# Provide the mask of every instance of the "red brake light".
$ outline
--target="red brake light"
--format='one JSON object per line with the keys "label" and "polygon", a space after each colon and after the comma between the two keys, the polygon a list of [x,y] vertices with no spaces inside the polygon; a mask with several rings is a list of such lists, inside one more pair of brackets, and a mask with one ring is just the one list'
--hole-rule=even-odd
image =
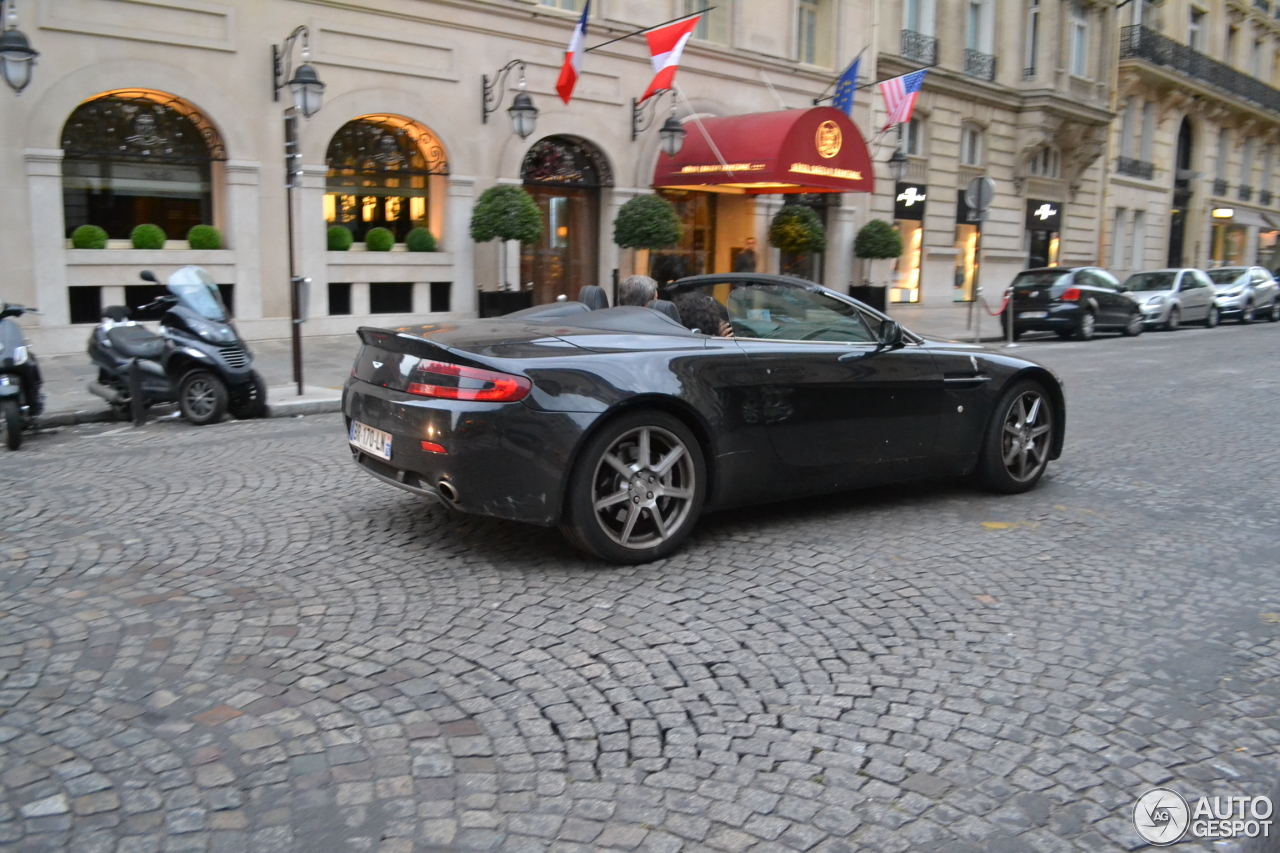
{"label": "red brake light", "polygon": [[1070,287],[1062,293],[1061,298],[1064,301],[1077,301],[1080,297],[1080,290],[1075,287]]}
{"label": "red brake light", "polygon": [[421,447],[423,451],[448,455],[448,451],[441,445],[437,443],[423,440],[425,441],[421,441]]}
{"label": "red brake light", "polygon": [[416,380],[408,383],[407,392],[416,395],[445,399],[488,402],[513,402],[523,399],[531,389],[531,383],[527,378],[461,365],[424,360],[420,361],[410,377]]}

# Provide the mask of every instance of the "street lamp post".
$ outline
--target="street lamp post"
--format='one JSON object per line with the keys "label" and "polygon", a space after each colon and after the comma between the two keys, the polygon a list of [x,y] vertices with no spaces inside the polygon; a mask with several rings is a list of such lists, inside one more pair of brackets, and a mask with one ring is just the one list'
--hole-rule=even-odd
{"label": "street lamp post", "polygon": [[[303,289],[311,280],[297,275],[294,227],[294,193],[301,171],[301,157],[298,134],[298,114],[308,119],[320,110],[325,87],[309,60],[308,29],[303,25],[293,31],[281,47],[273,46],[273,100],[279,101],[280,91],[288,85],[294,104],[285,110],[284,125],[287,207],[286,217],[291,311],[291,334],[293,373],[298,395],[304,394],[301,334],[301,325],[305,318]],[[289,77],[293,47],[300,36],[302,40],[302,62]]]}
{"label": "street lamp post", "polygon": [[6,82],[15,93],[21,93],[30,82],[33,63],[38,52],[31,48],[28,38],[17,26],[16,0],[0,0],[0,54],[0,69]]}

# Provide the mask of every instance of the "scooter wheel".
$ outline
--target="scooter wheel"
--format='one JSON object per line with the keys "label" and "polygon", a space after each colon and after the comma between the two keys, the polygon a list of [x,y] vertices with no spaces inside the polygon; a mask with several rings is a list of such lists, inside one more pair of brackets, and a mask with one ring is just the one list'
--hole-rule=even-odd
{"label": "scooter wheel", "polygon": [[17,450],[21,447],[23,426],[21,409],[17,400],[13,398],[6,398],[0,405],[0,431],[5,445],[10,450]]}
{"label": "scooter wheel", "polygon": [[267,388],[264,378],[256,371],[252,371],[250,383],[238,393],[229,405],[229,413],[237,419],[252,419],[265,417],[267,413]]}
{"label": "scooter wheel", "polygon": [[228,404],[228,393],[225,384],[218,376],[206,371],[193,371],[182,380],[179,395],[179,404],[183,417],[194,425],[200,426],[218,422],[226,412]]}

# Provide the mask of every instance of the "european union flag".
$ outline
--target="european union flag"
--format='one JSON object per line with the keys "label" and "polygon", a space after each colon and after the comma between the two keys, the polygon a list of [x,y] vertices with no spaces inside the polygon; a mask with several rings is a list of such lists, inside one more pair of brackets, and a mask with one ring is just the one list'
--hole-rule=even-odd
{"label": "european union flag", "polygon": [[833,96],[832,105],[851,116],[855,97],[861,54],[859,54],[839,79]]}

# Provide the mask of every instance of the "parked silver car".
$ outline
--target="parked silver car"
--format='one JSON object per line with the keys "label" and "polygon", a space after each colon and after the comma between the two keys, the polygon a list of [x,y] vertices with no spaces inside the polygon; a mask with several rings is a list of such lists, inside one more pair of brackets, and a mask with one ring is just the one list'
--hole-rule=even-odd
{"label": "parked silver car", "polygon": [[1125,280],[1121,289],[1139,304],[1146,325],[1173,331],[1188,322],[1201,322],[1209,329],[1219,324],[1221,313],[1216,304],[1213,283],[1203,271],[1188,268],[1135,272]]}
{"label": "parked silver car", "polygon": [[1242,324],[1252,323],[1254,319],[1265,317],[1272,322],[1280,321],[1280,286],[1269,271],[1259,266],[1245,267],[1235,266],[1208,270],[1207,274],[1214,283],[1216,293],[1215,302],[1224,318],[1235,317]]}

